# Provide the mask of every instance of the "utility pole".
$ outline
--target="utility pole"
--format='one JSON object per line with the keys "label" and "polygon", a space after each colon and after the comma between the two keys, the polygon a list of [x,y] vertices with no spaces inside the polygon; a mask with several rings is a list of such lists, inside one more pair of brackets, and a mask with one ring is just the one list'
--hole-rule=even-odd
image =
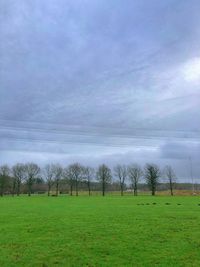
{"label": "utility pole", "polygon": [[193,168],[192,161],[191,157],[189,157],[190,167],[190,174],[192,183],[192,187],[193,195],[195,194],[194,182],[193,173]]}

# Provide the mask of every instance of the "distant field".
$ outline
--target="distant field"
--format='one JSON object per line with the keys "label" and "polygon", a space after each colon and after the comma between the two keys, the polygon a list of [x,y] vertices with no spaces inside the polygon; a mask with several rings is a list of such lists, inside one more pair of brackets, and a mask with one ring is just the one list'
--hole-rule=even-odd
{"label": "distant field", "polygon": [[85,196],[73,197],[66,196],[54,197],[38,196],[6,197],[0,198],[0,266],[12,267],[17,266],[72,266],[76,267],[83,266],[171,266],[200,266],[200,197],[181,196],[173,197],[159,196],[155,197],[147,196],[127,196],[123,197],[117,196],[108,196],[104,197],[96,196],[89,197]]}

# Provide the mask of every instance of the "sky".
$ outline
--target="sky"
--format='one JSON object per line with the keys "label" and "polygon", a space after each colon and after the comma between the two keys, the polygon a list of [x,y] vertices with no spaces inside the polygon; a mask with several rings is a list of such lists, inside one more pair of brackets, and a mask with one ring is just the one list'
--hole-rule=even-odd
{"label": "sky", "polygon": [[112,166],[118,163],[138,163],[143,166],[146,162],[158,164],[162,167],[167,164],[171,164],[180,179],[190,181],[192,175],[196,181],[200,180],[200,18],[200,0],[134,0],[32,0],[0,0],[0,164],[33,161],[43,165],[49,162],[58,162],[64,165],[77,161],[89,165],[96,166],[102,162]]}

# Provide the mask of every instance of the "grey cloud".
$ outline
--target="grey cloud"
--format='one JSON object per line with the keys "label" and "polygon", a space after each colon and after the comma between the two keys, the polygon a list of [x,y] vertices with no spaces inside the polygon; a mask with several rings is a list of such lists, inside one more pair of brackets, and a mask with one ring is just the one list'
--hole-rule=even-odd
{"label": "grey cloud", "polygon": [[169,142],[164,144],[161,148],[161,157],[165,158],[176,159],[190,159],[188,158],[198,159],[200,156],[200,146],[199,142],[191,142],[189,139],[189,142],[185,141],[186,142]]}
{"label": "grey cloud", "polygon": [[[151,154],[150,158],[163,161],[167,157],[175,158],[180,156],[168,151],[183,149],[176,144],[180,142],[189,146],[198,163],[199,138],[200,96],[199,87],[200,81],[186,81],[182,69],[195,58],[200,58],[198,46],[200,39],[200,18],[198,13],[200,4],[198,0],[186,1],[171,0],[165,1],[130,1],[66,1],[62,0],[28,1],[3,0],[0,4],[0,34],[2,42],[0,44],[0,147],[2,160],[9,157],[4,156],[8,150],[12,161],[16,160],[18,152],[43,161],[45,157],[53,159],[53,151],[60,159],[67,153],[69,158],[88,158],[97,150],[101,159],[112,161],[128,159],[128,151],[140,147],[141,151],[136,153],[136,158],[146,154],[146,148],[153,147],[157,152]],[[198,146],[192,146],[195,140]],[[39,123],[39,128],[33,129]],[[52,125],[57,131],[52,131]]]}

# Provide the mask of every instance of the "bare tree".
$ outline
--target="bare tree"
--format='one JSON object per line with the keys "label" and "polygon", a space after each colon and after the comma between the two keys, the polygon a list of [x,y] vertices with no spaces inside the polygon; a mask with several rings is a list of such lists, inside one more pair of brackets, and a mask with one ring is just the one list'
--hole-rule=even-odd
{"label": "bare tree", "polygon": [[74,163],[74,164],[69,165],[67,169],[67,174],[70,184],[71,195],[72,195],[73,185],[75,185],[76,196],[78,196],[78,189],[79,183],[82,179],[84,174],[84,167],[78,163]]}
{"label": "bare tree", "polygon": [[40,169],[38,165],[34,163],[29,163],[25,164],[26,180],[26,181],[28,188],[28,196],[31,196],[32,190],[32,186],[37,178],[38,178],[39,172],[40,174]]}
{"label": "bare tree", "polygon": [[46,181],[48,188],[48,196],[50,196],[50,192],[53,185],[54,181],[55,168],[53,164],[48,164],[44,167],[43,171],[43,175]]}
{"label": "bare tree", "polygon": [[96,174],[97,178],[97,179],[102,185],[102,195],[105,196],[105,192],[107,184],[111,182],[112,178],[112,176],[110,168],[104,164],[103,164],[99,166]]}
{"label": "bare tree", "polygon": [[4,192],[9,183],[10,177],[9,178],[10,173],[10,169],[9,169],[8,165],[3,165],[1,166],[0,167],[0,196],[2,197],[4,194]]}
{"label": "bare tree", "polygon": [[53,174],[55,187],[56,187],[56,196],[58,196],[60,182],[62,178],[63,174],[63,169],[61,165],[59,164],[53,164],[52,167]]}
{"label": "bare tree", "polygon": [[129,179],[131,183],[134,193],[135,196],[137,196],[138,192],[138,184],[143,174],[143,172],[141,168],[138,164],[132,164],[130,165],[129,165],[128,169],[128,173]]}
{"label": "bare tree", "polygon": [[168,165],[164,168],[164,173],[166,177],[169,184],[171,194],[173,197],[173,191],[174,185],[176,181],[176,176],[174,171],[172,167]]}
{"label": "bare tree", "polygon": [[24,164],[17,163],[17,164],[12,167],[12,173],[16,183],[17,195],[18,196],[20,195],[20,191],[22,182],[25,180],[26,174],[26,169]]}
{"label": "bare tree", "polygon": [[146,164],[145,169],[145,176],[147,184],[148,185],[150,190],[151,190],[152,195],[155,195],[156,189],[159,182],[160,175],[160,171],[159,167],[155,164]]}
{"label": "bare tree", "polygon": [[93,168],[89,167],[84,167],[83,170],[83,176],[87,185],[88,189],[88,193],[90,197],[91,194],[91,182],[94,176],[95,170]]}
{"label": "bare tree", "polygon": [[73,193],[74,180],[73,171],[72,173],[71,168],[68,167],[64,169],[64,176],[67,181],[68,185],[69,183],[70,190],[70,194],[72,197]]}
{"label": "bare tree", "polygon": [[125,165],[121,165],[119,164],[115,166],[114,169],[114,174],[116,178],[118,178],[120,185],[121,196],[123,196],[124,192],[124,189],[125,181],[127,177],[128,172],[127,170],[127,166]]}

